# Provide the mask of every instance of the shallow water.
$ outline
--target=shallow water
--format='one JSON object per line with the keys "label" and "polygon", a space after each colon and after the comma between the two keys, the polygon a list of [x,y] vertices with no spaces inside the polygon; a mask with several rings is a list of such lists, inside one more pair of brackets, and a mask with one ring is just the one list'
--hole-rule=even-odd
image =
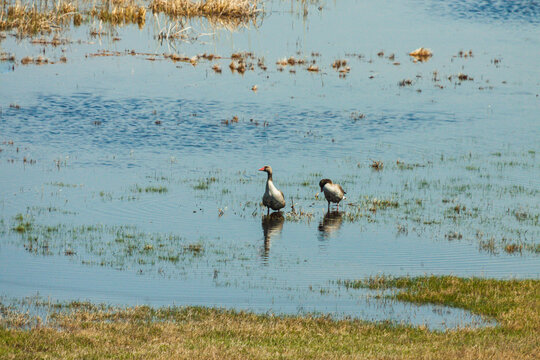
{"label": "shallow water", "polygon": [[[200,32],[215,32],[190,43],[162,43],[155,39],[156,25],[150,15],[145,27],[127,26],[116,29],[120,42],[107,37],[91,38],[85,25],[64,34],[74,42],[57,48],[45,46],[45,55],[54,60],[65,54],[68,62],[40,66],[0,61],[0,215],[3,220],[0,247],[0,294],[13,298],[38,294],[60,300],[86,299],[117,304],[183,305],[188,304],[231,307],[263,312],[292,313],[317,312],[379,320],[387,319],[440,328],[481,323],[464,311],[430,306],[419,307],[375,298],[376,293],[341,289],[334,282],[380,274],[401,275],[445,274],[507,278],[539,278],[540,150],[539,101],[540,70],[536,64],[540,47],[537,3],[461,2],[463,6],[441,1],[324,3],[309,5],[306,17],[297,2],[266,2],[266,15],[259,26],[234,30],[204,28],[204,21],[191,24]],[[264,58],[268,71],[257,68],[242,75],[228,71],[229,59],[188,63],[123,54],[133,49],[138,53],[178,52],[190,56],[212,52],[228,58],[233,52],[247,51]],[[266,177],[256,169],[271,163],[276,184],[287,195],[286,215],[265,220],[260,203]],[[339,215],[326,215],[326,202],[316,195],[322,176],[341,183],[348,193]],[[20,59],[25,55],[37,56],[44,47],[8,36],[0,46]],[[291,56],[315,61],[322,71],[313,74],[300,65],[277,71],[276,60]],[[434,56],[424,63],[414,63],[407,53],[421,46],[432,48]],[[23,234],[13,230],[19,213],[35,227]],[[344,79],[330,64],[341,57],[352,69]],[[120,51],[121,56],[91,57],[100,50]],[[369,167],[373,159],[385,162],[380,172]],[[145,192],[148,186],[166,187],[167,193]],[[376,205],[376,199],[397,202],[397,206]],[[218,62],[224,71],[217,75],[210,67]],[[457,74],[464,73],[475,80],[458,81]],[[471,49],[473,57],[460,57],[457,53]],[[398,86],[402,79],[412,79],[412,86]],[[86,231],[73,229],[89,225],[102,227]],[[238,115],[238,123],[223,124]]]}

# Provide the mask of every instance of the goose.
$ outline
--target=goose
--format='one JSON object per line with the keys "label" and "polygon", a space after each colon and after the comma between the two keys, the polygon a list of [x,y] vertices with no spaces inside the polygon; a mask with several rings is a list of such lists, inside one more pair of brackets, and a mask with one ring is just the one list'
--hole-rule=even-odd
{"label": "goose", "polygon": [[270,212],[270,209],[275,210],[279,210],[285,206],[285,201],[283,193],[274,186],[272,175],[272,167],[267,165],[257,170],[260,171],[265,171],[268,175],[266,185],[266,189],[262,199],[263,205],[267,207],[267,216]]}
{"label": "goose", "polygon": [[322,193],[324,192],[325,197],[328,202],[328,211],[330,211],[330,202],[337,203],[337,209],[339,212],[339,202],[346,197],[343,196],[347,193],[343,189],[340,184],[335,184],[329,179],[322,179],[319,183],[320,188]]}

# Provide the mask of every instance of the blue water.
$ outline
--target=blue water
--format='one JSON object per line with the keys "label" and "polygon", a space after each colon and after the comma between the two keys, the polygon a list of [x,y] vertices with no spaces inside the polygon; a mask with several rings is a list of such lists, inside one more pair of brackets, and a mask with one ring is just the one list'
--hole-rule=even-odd
{"label": "blue water", "polygon": [[[506,243],[537,247],[540,179],[539,69],[537,63],[540,47],[537,2],[403,1],[328,3],[308,7],[307,17],[296,2],[270,1],[260,25],[233,30],[205,27],[205,21],[191,22],[196,32],[209,33],[190,43],[168,43],[155,40],[156,25],[150,16],[144,29],[129,25],[116,29],[117,43],[109,37],[89,38],[87,27],[71,29],[64,34],[73,43],[56,48],[35,45],[9,37],[1,41],[2,50],[16,54],[17,63],[0,63],[0,214],[4,229],[0,239],[0,293],[11,298],[38,294],[60,300],[84,299],[117,304],[185,305],[192,304],[282,313],[319,312],[378,320],[389,319],[439,327],[476,324],[480,320],[460,310],[375,300],[369,291],[349,291],[335,286],[335,281],[381,274],[400,275],[446,274],[503,278],[539,278],[540,260],[536,251],[505,252]],[[122,257],[109,248],[110,233],[82,239],[59,238],[44,252],[25,251],[24,237],[10,230],[19,212],[34,218],[36,224],[135,226],[142,232],[179,235],[185,242],[202,244],[206,253],[185,262],[142,264],[137,257]],[[284,191],[288,206],[312,215],[298,219],[264,223],[259,203],[266,178],[256,170],[267,163],[274,167],[276,185]],[[339,217],[325,219],[326,202],[316,195],[320,177],[330,177],[344,186],[348,194]],[[230,54],[245,50],[264,60],[268,71],[257,68],[242,75],[228,71]],[[399,208],[371,212],[364,203],[359,219],[347,220],[357,205],[374,198],[398,200]],[[192,55],[215,52],[225,59],[188,64],[162,58],[162,52]],[[322,71],[313,74],[300,65],[277,71],[276,60],[292,56],[316,62]],[[66,54],[67,64],[20,65],[20,58],[43,53],[53,61]],[[415,63],[407,53],[421,46],[431,48],[434,56],[425,63]],[[330,66],[335,59],[346,59],[352,70],[344,79]],[[133,187],[167,186],[167,194],[133,192]],[[91,57],[100,50],[120,51],[122,56]],[[157,61],[146,61],[147,55],[122,55],[133,49],[138,53],[155,53]],[[213,177],[208,190],[194,190],[197,183]],[[386,164],[380,173],[369,168],[373,159]],[[402,171],[396,161],[421,166]],[[473,81],[457,81],[459,72],[473,77]],[[463,238],[449,241],[447,235],[457,230]],[[466,205],[465,214],[452,212],[455,205]],[[217,75],[210,67],[219,63],[224,71]],[[402,79],[412,79],[412,86],[398,86]],[[458,52],[471,50],[473,57],[460,57]],[[76,255],[64,255],[68,243]],[[484,245],[493,237],[495,249]],[[225,126],[236,115],[240,121]],[[104,258],[113,265],[98,265]],[[515,212],[527,213],[522,220]]]}

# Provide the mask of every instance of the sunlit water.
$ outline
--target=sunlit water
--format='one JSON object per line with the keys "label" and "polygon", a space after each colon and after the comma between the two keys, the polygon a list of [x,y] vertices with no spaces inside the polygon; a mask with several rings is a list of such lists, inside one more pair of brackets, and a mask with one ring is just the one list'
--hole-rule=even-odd
{"label": "sunlit water", "polygon": [[[4,227],[0,249],[0,288],[2,295],[18,298],[38,294],[58,300],[84,299],[115,304],[202,305],[291,314],[310,312],[430,325],[435,328],[479,323],[479,319],[463,311],[433,306],[417,306],[377,299],[374,292],[342,289],[335,282],[380,274],[399,275],[446,274],[503,278],[539,278],[540,260],[534,251],[505,252],[501,240],[537,246],[540,180],[540,98],[538,3],[532,2],[331,2],[309,7],[305,18],[296,2],[266,3],[267,14],[259,27],[230,32],[218,29],[192,43],[158,43],[151,18],[143,30],[131,25],[117,29],[120,40],[90,38],[85,26],[66,33],[74,43],[58,48],[46,47],[46,55],[56,60],[66,48],[67,63],[41,66],[0,63],[0,211]],[[50,248],[29,251],[23,235],[11,230],[19,213],[34,219],[37,224],[133,226],[140,232],[178,235],[178,249],[190,244],[202,245],[203,251],[175,262],[158,260],[156,248],[143,256],[117,253],[109,244],[115,237],[107,231],[76,239],[62,231],[50,239]],[[325,217],[326,201],[315,198],[321,176],[341,182],[348,193],[342,209],[367,197],[393,198],[401,203],[397,210],[362,211],[363,217],[351,221],[339,215]],[[266,60],[267,72],[256,67],[242,75],[228,71],[229,58],[195,65],[161,59],[148,61],[146,56],[85,57],[102,49],[143,53],[177,52],[189,56],[212,52],[228,58],[235,51],[248,51]],[[276,184],[286,194],[287,206],[312,214],[296,222],[278,217],[264,221],[259,203],[264,189],[265,175],[255,170],[271,163]],[[37,56],[43,47],[9,37],[1,42],[2,50],[21,56]],[[291,56],[315,60],[322,72],[309,74],[302,65],[277,71],[276,60]],[[432,48],[434,56],[426,63],[414,63],[407,53],[421,46]],[[466,204],[470,215],[453,221],[438,216],[457,204]],[[329,65],[336,59],[345,58],[352,70],[344,79]],[[386,167],[378,173],[369,167],[371,160],[383,160]],[[166,186],[167,193],[145,193],[145,186]],[[396,168],[396,161],[423,166],[403,171]],[[491,235],[497,241],[495,249],[482,245]],[[450,240],[447,235],[457,229],[464,237]],[[470,81],[456,81],[459,72],[474,78]],[[458,52],[472,49],[473,57],[458,57]],[[217,75],[210,67],[218,62],[224,71]],[[413,85],[401,87],[399,81],[410,78]],[[194,189],[206,181],[209,189]],[[238,123],[224,124],[237,115]],[[195,22],[201,32],[212,32]]]}

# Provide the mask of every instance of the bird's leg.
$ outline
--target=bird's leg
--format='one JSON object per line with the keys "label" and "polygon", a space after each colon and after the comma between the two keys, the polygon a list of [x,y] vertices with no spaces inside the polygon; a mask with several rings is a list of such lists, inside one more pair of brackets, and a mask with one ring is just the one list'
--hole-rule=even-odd
{"label": "bird's leg", "polygon": [[330,201],[328,201],[328,212],[330,212]]}
{"label": "bird's leg", "polygon": [[270,208],[268,206],[267,208],[267,216],[269,216],[269,212]]}

